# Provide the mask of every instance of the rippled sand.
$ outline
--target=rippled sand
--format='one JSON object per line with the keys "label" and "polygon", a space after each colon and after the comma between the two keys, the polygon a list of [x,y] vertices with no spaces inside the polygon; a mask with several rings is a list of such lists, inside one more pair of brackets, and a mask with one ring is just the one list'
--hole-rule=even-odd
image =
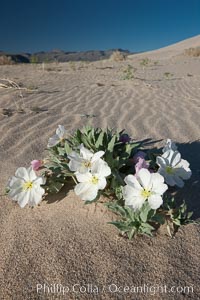
{"label": "rippled sand", "polygon": [[[200,133],[200,58],[189,57],[182,55],[184,48],[200,45],[200,36],[184,43],[152,52],[131,56],[124,62],[101,61],[93,63],[65,63],[42,65],[0,66],[0,78],[8,78],[20,84],[23,97],[20,97],[19,91],[12,88],[0,88],[0,119],[1,195],[8,179],[19,166],[28,166],[31,160],[43,158],[48,139],[54,132],[58,124],[65,125],[66,129],[71,130],[85,125],[88,121],[85,115],[94,115],[90,120],[94,126],[124,128],[136,139],[142,140],[148,138],[157,143],[150,146],[158,147],[163,145],[163,139],[170,138],[176,141],[184,159],[190,160],[193,176],[178,193],[178,197],[186,200],[190,209],[195,212],[195,218],[200,217],[200,145],[199,141]],[[58,295],[40,297],[36,291],[36,283],[59,284],[71,286],[75,284],[92,284],[100,287],[115,283],[121,286],[130,286],[143,284],[177,286],[194,285],[194,292],[189,295],[176,294],[173,299],[200,299],[200,287],[199,269],[200,249],[199,226],[191,225],[181,228],[174,239],[169,239],[164,227],[154,239],[139,237],[130,242],[118,236],[117,230],[106,223],[114,217],[101,206],[86,206],[69,190],[53,197],[34,209],[29,208],[21,209],[12,201],[6,197],[1,197],[0,236],[0,299],[59,299]],[[135,295],[120,293],[112,294],[107,290],[96,295],[70,293],[61,299],[169,299],[169,294],[141,294]],[[134,73],[134,79],[123,80],[128,64],[137,69]],[[148,66],[143,68],[140,63],[147,56],[151,61]],[[5,116],[5,108],[10,110],[10,116]],[[20,108],[24,108],[24,113],[19,112]],[[40,108],[36,114],[34,107]],[[170,73],[169,78],[163,73]]]}

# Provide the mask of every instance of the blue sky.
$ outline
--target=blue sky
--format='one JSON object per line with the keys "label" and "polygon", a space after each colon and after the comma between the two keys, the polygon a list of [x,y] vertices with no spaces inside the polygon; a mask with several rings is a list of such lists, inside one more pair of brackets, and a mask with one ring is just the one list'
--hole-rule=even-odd
{"label": "blue sky", "polygon": [[200,0],[36,0],[32,1],[26,0],[5,0],[1,2],[0,17],[0,50],[11,52],[26,52],[45,51],[55,49],[60,49],[68,51],[77,51],[98,49],[100,50],[116,48],[127,49],[131,51],[144,51],[159,48],[190,37],[200,34]]}

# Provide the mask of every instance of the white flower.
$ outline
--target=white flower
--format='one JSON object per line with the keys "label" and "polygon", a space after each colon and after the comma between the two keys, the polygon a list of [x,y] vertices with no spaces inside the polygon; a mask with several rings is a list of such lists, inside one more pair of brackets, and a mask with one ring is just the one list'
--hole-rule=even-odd
{"label": "white flower", "polygon": [[56,128],[56,133],[53,137],[49,138],[48,145],[48,147],[53,147],[55,146],[64,140],[66,137],[67,136],[66,131],[64,127],[65,126],[59,125],[58,126],[57,130]]}
{"label": "white flower", "polygon": [[126,176],[124,180],[127,185],[123,189],[123,196],[125,200],[125,205],[130,207],[134,210],[140,210],[146,200],[148,202],[151,208],[155,210],[161,206],[163,202],[162,197],[161,197],[168,187],[164,182],[164,178],[160,174],[156,173],[151,173],[146,169],[143,168],[138,172],[137,177],[130,175]]}
{"label": "white flower", "polygon": [[171,186],[177,185],[179,187],[183,187],[184,185],[183,179],[184,180],[186,180],[190,178],[192,173],[189,167],[189,164],[187,160],[181,159],[181,154],[177,151],[170,150],[166,152],[161,156],[158,156],[156,162],[158,164],[159,168],[158,173],[160,173],[163,177],[164,175],[165,181],[166,183]]}
{"label": "white flower", "polygon": [[11,177],[9,181],[7,186],[9,190],[8,194],[13,200],[18,202],[18,204],[23,208],[27,203],[31,206],[35,206],[36,205],[42,200],[42,196],[44,195],[45,191],[40,185],[41,185],[45,184],[46,180],[43,176],[38,177],[32,168],[31,166],[27,169],[23,167],[21,167],[16,170],[15,176]]}
{"label": "white flower", "polygon": [[171,150],[176,151],[177,149],[177,148],[176,144],[172,141],[170,140],[172,139],[167,139],[166,143],[163,149],[162,150],[163,154],[164,153],[167,151]]}
{"label": "white flower", "polygon": [[73,151],[68,157],[70,159],[69,166],[70,170],[74,172],[85,173],[91,170],[93,165],[100,160],[102,161],[102,159],[100,159],[104,154],[106,152],[102,151],[99,151],[95,153],[93,153],[89,150],[84,147],[82,143],[80,146],[80,155]]}
{"label": "white flower", "polygon": [[106,186],[107,182],[105,177],[109,176],[111,174],[111,170],[105,161],[101,160],[98,160],[92,167],[91,172],[83,173],[76,173],[76,177],[79,183],[76,185],[74,190],[76,195],[81,196],[79,197],[83,200],[91,201],[93,200],[97,197],[98,191],[99,190],[103,190]]}

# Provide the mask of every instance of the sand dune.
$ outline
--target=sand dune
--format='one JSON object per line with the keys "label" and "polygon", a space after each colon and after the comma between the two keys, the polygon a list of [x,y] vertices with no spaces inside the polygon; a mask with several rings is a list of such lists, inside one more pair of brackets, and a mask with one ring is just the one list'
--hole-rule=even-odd
{"label": "sand dune", "polygon": [[[198,36],[192,37],[187,39],[168,46],[167,47],[159,48],[161,49],[145,52],[145,54],[146,56],[157,59],[168,59],[174,56],[180,55],[184,53],[184,50],[191,48],[193,48],[200,47],[200,35],[196,35]],[[137,54],[138,57],[140,57],[144,56],[144,53],[140,53],[142,54]],[[130,57],[130,58],[134,56],[132,55],[128,56]]]}
{"label": "sand dune", "polygon": [[[125,62],[115,62],[107,60],[93,63],[62,63],[45,65],[44,71],[41,65],[28,65],[0,66],[0,78],[8,78],[22,85],[23,100],[16,89],[0,88],[1,127],[0,144],[1,170],[1,195],[8,179],[19,166],[28,166],[30,161],[44,157],[48,139],[54,132],[58,124],[63,124],[69,131],[86,124],[85,114],[96,115],[91,120],[95,126],[125,128],[136,139],[145,139],[149,138],[153,141],[159,141],[155,146],[162,146],[162,139],[170,138],[176,141],[184,158],[190,161],[193,175],[177,196],[186,200],[190,209],[194,211],[196,219],[200,217],[199,195],[200,161],[199,123],[200,115],[200,59],[178,55],[186,48],[199,46],[200,36],[199,36],[165,48],[129,57]],[[129,242],[119,236],[117,230],[106,223],[115,217],[106,211],[101,204],[97,206],[84,206],[70,189],[42,203],[35,209],[27,208],[21,209],[12,201],[6,197],[1,197],[0,238],[0,299],[164,299],[169,299],[169,294],[158,293],[154,295],[142,293],[137,295],[109,292],[108,288],[112,283],[121,286],[161,285],[174,286],[194,285],[194,292],[187,295],[176,293],[170,299],[200,299],[200,287],[199,266],[200,252],[199,225],[189,225],[181,229],[174,239],[169,238],[165,228],[161,229],[158,235],[153,239],[141,237]],[[36,291],[36,283],[61,284],[67,286],[93,284],[100,288],[99,294],[71,293],[59,298],[58,294],[52,295],[39,295]],[[121,80],[128,65],[137,69],[132,80]],[[147,57],[152,60],[146,68],[140,65],[141,59]],[[32,107],[38,107],[42,110],[36,113]],[[11,116],[6,116],[5,109],[9,109]],[[102,286],[107,287],[103,293]],[[154,59],[158,61],[155,66]],[[22,107],[24,112],[19,112]],[[164,73],[170,73],[169,77]]]}

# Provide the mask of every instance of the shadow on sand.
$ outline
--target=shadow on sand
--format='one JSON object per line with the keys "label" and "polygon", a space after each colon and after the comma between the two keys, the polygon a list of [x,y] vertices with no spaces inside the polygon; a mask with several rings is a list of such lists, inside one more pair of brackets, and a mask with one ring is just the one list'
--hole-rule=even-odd
{"label": "shadow on sand", "polygon": [[[175,193],[175,197],[176,201],[182,203],[184,199],[188,207],[188,211],[193,211],[193,218],[195,219],[200,218],[200,140],[196,140],[196,141],[184,143],[176,143],[178,150],[181,154],[182,159],[183,159],[187,160],[190,164],[190,168],[192,172],[192,175],[190,179],[186,181],[184,187],[182,188],[174,187]],[[159,149],[155,147],[153,150],[155,149],[157,153],[157,151],[161,152],[162,149],[160,147]],[[155,144],[153,140],[149,145]],[[155,143],[157,142],[156,140]]]}

